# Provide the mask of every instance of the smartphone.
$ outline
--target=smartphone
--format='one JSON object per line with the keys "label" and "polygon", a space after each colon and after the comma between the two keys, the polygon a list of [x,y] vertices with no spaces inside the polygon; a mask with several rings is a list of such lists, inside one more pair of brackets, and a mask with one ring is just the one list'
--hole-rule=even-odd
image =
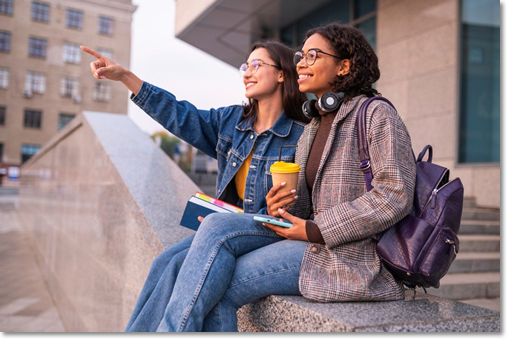
{"label": "smartphone", "polygon": [[292,226],[292,223],[286,220],[285,221],[281,221],[280,219],[269,216],[263,216],[265,217],[258,216],[254,216],[254,220],[271,224],[288,228]]}

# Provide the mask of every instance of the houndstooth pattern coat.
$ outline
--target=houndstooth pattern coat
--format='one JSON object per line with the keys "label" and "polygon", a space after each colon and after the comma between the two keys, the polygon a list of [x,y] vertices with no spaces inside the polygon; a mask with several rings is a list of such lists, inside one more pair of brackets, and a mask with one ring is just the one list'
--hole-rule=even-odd
{"label": "houndstooth pattern coat", "polygon": [[308,243],[301,266],[299,284],[302,295],[309,299],[322,302],[347,301],[382,301],[403,299],[404,291],[402,283],[396,280],[382,264],[376,252],[376,235],[400,220],[411,211],[413,199],[416,173],[414,157],[409,134],[401,118],[393,108],[383,101],[375,101],[370,104],[367,114],[367,135],[373,175],[372,190],[367,193],[363,173],[359,168],[356,118],[359,107],[367,97],[359,96],[342,104],[333,122],[316,176],[311,200],[305,176],[305,169],[309,153],[321,118],[314,118],[306,127],[298,143],[296,161],[301,167],[298,188],[299,201],[288,211],[294,215],[308,219],[313,209],[315,222],[319,227],[326,245]]}

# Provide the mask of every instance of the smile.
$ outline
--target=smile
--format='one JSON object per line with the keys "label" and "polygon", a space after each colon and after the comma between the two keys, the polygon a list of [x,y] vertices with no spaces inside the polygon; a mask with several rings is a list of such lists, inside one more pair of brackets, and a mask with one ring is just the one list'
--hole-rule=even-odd
{"label": "smile", "polygon": [[246,83],[245,87],[248,88],[256,84],[255,82],[248,82],[250,83]]}

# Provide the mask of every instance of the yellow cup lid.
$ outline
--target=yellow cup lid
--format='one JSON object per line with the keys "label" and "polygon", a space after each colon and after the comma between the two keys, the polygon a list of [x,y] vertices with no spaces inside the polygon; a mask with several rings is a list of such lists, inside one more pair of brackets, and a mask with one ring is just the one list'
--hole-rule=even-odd
{"label": "yellow cup lid", "polygon": [[273,164],[272,164],[270,168],[270,172],[275,173],[295,173],[300,171],[300,167],[298,164],[294,163],[287,163],[282,161],[278,161]]}

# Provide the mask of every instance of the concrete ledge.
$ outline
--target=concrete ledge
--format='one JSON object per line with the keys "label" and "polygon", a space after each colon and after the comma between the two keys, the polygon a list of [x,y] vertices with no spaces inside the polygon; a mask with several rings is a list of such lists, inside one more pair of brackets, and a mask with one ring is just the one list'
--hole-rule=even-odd
{"label": "concrete ledge", "polygon": [[407,291],[405,300],[392,302],[315,303],[299,296],[270,296],[245,306],[238,311],[239,327],[240,332],[501,332],[500,313],[495,311],[441,298],[418,291],[414,300],[412,291]]}

